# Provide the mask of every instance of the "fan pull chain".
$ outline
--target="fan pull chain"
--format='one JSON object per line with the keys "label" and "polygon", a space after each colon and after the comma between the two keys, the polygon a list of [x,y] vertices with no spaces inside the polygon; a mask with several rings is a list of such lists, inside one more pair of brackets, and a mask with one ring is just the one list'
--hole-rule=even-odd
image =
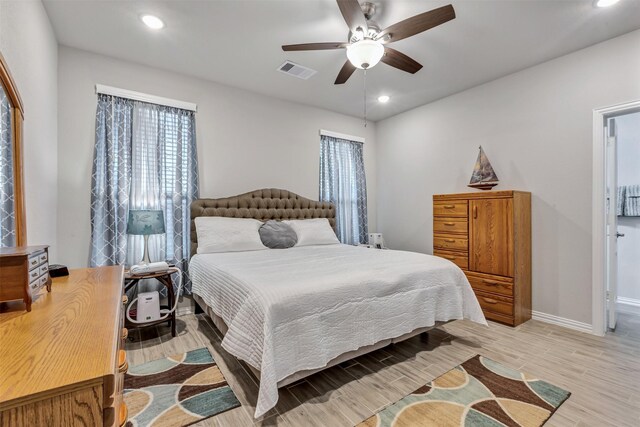
{"label": "fan pull chain", "polygon": [[364,104],[364,125],[365,129],[367,126],[367,104],[366,99],[367,101],[366,92],[366,77],[367,71],[365,67],[364,72]]}

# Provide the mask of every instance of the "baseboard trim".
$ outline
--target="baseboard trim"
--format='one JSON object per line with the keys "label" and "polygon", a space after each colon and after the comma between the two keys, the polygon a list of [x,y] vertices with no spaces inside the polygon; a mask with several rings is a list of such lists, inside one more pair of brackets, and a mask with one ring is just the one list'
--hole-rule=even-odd
{"label": "baseboard trim", "polygon": [[593,328],[591,324],[589,324],[545,313],[536,311],[532,311],[532,319],[568,328],[574,330],[591,334],[593,333]]}
{"label": "baseboard trim", "polygon": [[636,299],[629,298],[623,297],[618,297],[616,301],[617,303],[617,308],[618,312],[623,313],[638,315],[640,315],[640,300]]}

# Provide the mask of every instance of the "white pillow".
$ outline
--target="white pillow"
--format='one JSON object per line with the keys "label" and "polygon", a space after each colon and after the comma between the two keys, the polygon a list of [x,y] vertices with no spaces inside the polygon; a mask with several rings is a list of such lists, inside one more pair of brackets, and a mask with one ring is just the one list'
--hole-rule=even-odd
{"label": "white pillow", "polygon": [[198,244],[197,254],[227,252],[250,251],[267,249],[261,241],[258,231],[263,222],[254,219],[248,218],[208,217],[197,217],[195,221]]}
{"label": "white pillow", "polygon": [[336,244],[340,243],[327,218],[318,218],[317,219],[295,220],[282,221],[293,228],[297,235],[298,240],[295,246],[323,245]]}

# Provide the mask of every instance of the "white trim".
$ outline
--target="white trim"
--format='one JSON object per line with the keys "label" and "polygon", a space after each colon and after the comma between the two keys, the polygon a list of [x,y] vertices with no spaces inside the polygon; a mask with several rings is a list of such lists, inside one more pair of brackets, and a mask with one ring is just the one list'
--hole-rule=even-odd
{"label": "white trim", "polygon": [[632,314],[636,315],[640,315],[640,300],[636,299],[629,298],[623,297],[618,297],[616,303],[617,301],[617,310],[622,313]]}
{"label": "white trim", "polygon": [[322,129],[320,129],[319,134],[321,135],[337,138],[363,143],[365,142],[365,138],[363,137],[354,136],[335,132]]}
{"label": "white trim", "polygon": [[597,109],[593,110],[592,195],[592,316],[593,334],[603,336],[606,331],[606,283],[605,278],[606,270],[605,266],[606,258],[605,248],[606,234],[605,209],[606,205],[605,194],[605,165],[606,157],[605,153],[606,145],[604,139],[604,118],[611,115],[640,108],[640,100]]}
{"label": "white trim", "polygon": [[198,106],[194,103],[171,99],[129,90],[109,86],[98,84],[97,83],[95,88],[97,94],[104,94],[155,104],[188,110],[196,112]]}
{"label": "white trim", "polygon": [[576,321],[574,320],[536,311],[532,311],[532,319],[547,323],[553,324],[574,330],[587,333],[592,333],[593,329],[592,325],[587,323]]}

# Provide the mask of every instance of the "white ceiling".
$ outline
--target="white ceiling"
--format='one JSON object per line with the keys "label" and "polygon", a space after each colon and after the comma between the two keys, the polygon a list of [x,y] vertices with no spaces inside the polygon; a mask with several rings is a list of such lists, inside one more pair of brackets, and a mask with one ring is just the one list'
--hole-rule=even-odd
{"label": "white ceiling", "polygon": [[[45,0],[44,4],[60,44],[182,73],[292,101],[361,117],[363,108],[363,78],[362,70],[353,75],[345,85],[335,86],[333,82],[346,57],[345,51],[282,52],[281,44],[346,40],[348,29],[334,0],[192,0],[153,1]],[[622,34],[640,28],[640,0],[621,0],[615,7],[595,9],[591,0],[452,0],[458,18],[441,26],[390,45],[425,65],[416,75],[410,75],[381,63],[367,73],[369,119],[378,120]],[[446,1],[414,0],[376,0],[379,11],[375,18],[382,28],[408,17],[450,3]],[[319,72],[306,82],[275,70],[286,59],[315,69]],[[155,14],[165,20],[166,28],[155,32],[148,29],[140,22],[139,16],[145,13]],[[388,104],[377,104],[376,97],[381,94],[391,95]]]}

